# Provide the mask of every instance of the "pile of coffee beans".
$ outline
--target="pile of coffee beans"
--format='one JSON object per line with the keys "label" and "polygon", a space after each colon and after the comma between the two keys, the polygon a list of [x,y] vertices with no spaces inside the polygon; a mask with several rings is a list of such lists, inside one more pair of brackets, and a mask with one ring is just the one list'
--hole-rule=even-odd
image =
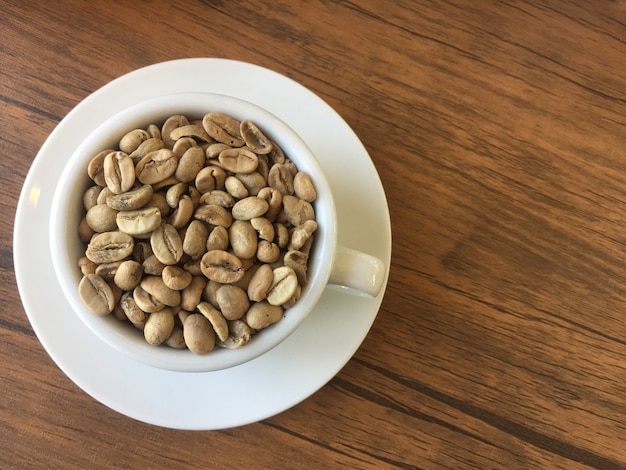
{"label": "pile of coffee beans", "polygon": [[296,303],[307,281],[308,260],[317,225],[313,203],[318,195],[309,175],[299,170],[278,145],[251,121],[236,119],[223,113],[209,112],[196,121],[182,114],[171,116],[161,124],[151,123],[144,129],[132,129],[120,138],[118,147],[99,151],[90,161],[87,172],[93,183],[83,195],[84,215],[77,230],[86,247],[79,264],[83,276],[78,287],[81,300],[95,314],[103,316],[111,314],[141,330],[147,343],[188,349],[197,354],[206,354],[216,346],[235,348],[245,345],[255,333],[280,320],[285,310]]}

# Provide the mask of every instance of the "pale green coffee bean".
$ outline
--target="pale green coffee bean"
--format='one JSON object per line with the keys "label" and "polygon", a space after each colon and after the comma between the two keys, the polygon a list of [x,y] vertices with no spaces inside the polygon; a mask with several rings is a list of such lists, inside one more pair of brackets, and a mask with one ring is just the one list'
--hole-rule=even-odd
{"label": "pale green coffee bean", "polygon": [[308,202],[312,202],[316,200],[317,196],[317,193],[310,177],[308,174],[302,171],[298,171],[293,179],[294,191],[295,195],[300,198]]}
{"label": "pale green coffee bean", "polygon": [[151,185],[143,185],[139,187],[120,194],[114,194],[106,198],[106,205],[118,211],[126,211],[139,209],[148,204],[151,199],[153,194],[153,190]]}
{"label": "pale green coffee bean", "polygon": [[203,118],[202,123],[203,127],[208,134],[219,143],[227,144],[232,147],[242,147],[245,143],[239,132],[240,123],[236,119],[222,113],[213,112],[206,114]]}
{"label": "pale green coffee bean", "polygon": [[181,304],[181,296],[179,291],[168,287],[161,276],[144,276],[140,283],[141,288],[145,290],[149,294],[158,301],[169,307],[175,307]]}
{"label": "pale green coffee bean", "polygon": [[95,263],[99,264],[123,260],[133,252],[134,242],[133,237],[125,233],[117,231],[113,231],[96,234],[91,240],[87,248],[85,253],[88,258]]}
{"label": "pale green coffee bean", "polygon": [[245,272],[242,261],[235,255],[226,251],[220,250],[211,250],[203,255],[200,266],[203,274],[210,280],[225,284],[231,284],[238,281],[244,276]]}
{"label": "pale green coffee bean", "polygon": [[105,316],[112,312],[115,306],[115,297],[110,285],[101,277],[96,274],[86,274],[81,280],[78,287],[79,295],[84,304],[95,314],[101,316]]}
{"label": "pale green coffee bean", "polygon": [[183,324],[183,334],[186,346],[195,354],[200,355],[205,354],[213,350],[215,343],[215,333],[209,321],[201,313],[193,313],[186,318]]}
{"label": "pale green coffee bean", "polygon": [[195,259],[200,258],[207,250],[207,243],[209,235],[209,230],[207,225],[203,222],[199,220],[192,220],[187,227],[183,241],[183,250],[186,254]]}
{"label": "pale green coffee bean", "polygon": [[111,208],[106,204],[96,204],[88,210],[85,216],[85,220],[88,226],[95,232],[99,233],[113,231],[117,229],[117,217],[118,211]]}
{"label": "pale green coffee bean", "polygon": [[173,311],[169,308],[164,308],[149,315],[145,323],[143,331],[145,339],[149,344],[157,346],[163,343],[171,334],[175,326]]}
{"label": "pale green coffee bean", "polygon": [[299,226],[308,220],[312,220],[315,219],[315,213],[312,205],[308,202],[295,196],[285,195],[283,198],[283,206],[285,215],[288,222],[295,227]]}
{"label": "pale green coffee bean", "polygon": [[173,115],[166,119],[161,129],[161,137],[165,143],[171,149],[175,143],[175,140],[170,137],[173,130],[178,127],[184,126],[189,124],[189,121],[187,117],[179,114],[180,115]]}
{"label": "pale green coffee bean", "polygon": [[249,326],[244,321],[238,320],[228,321],[229,333],[226,340],[218,342],[218,345],[225,348],[234,349],[240,348],[249,342],[252,334]]}
{"label": "pale green coffee bean", "polygon": [[144,184],[154,184],[162,181],[173,175],[176,169],[178,161],[177,156],[169,149],[166,148],[153,151],[144,156],[137,164],[135,168],[137,179]]}
{"label": "pale green coffee bean", "polygon": [[242,259],[252,258],[257,253],[257,234],[253,226],[249,221],[239,220],[234,220],[228,230],[230,245],[235,255]]}
{"label": "pale green coffee bean", "polygon": [[228,335],[228,326],[227,321],[222,313],[216,308],[208,302],[204,301],[197,304],[197,309],[210,323],[219,341],[223,341],[227,339]]}
{"label": "pale green coffee bean", "polygon": [[269,303],[273,305],[281,305],[286,303],[295,295],[298,285],[297,275],[293,269],[287,266],[282,266],[273,270],[273,278],[272,285],[266,298]]}
{"label": "pale green coffee bean", "polygon": [[134,164],[129,155],[121,151],[111,153],[106,156],[103,164],[104,170],[104,176],[106,184],[112,193],[116,194],[120,194],[129,190],[133,187],[135,180],[135,169]]}
{"label": "pale green coffee bean", "polygon": [[257,196],[250,196],[236,202],[232,209],[232,218],[239,220],[250,220],[262,216],[267,212],[269,205],[265,200]]}
{"label": "pale green coffee bean", "polygon": [[194,181],[194,180],[199,172],[204,166],[205,160],[206,158],[204,150],[198,146],[189,148],[180,158],[175,173],[175,177],[180,181],[185,183]]}
{"label": "pale green coffee bean", "polygon": [[138,235],[148,234],[152,232],[160,226],[162,221],[160,210],[155,207],[148,207],[130,211],[121,211],[117,213],[116,220],[117,225],[120,231],[128,234],[137,236]]}
{"label": "pale green coffee bean", "polygon": [[153,231],[150,237],[150,243],[153,253],[160,262],[166,265],[173,265],[179,262],[183,255],[182,241],[176,228],[169,224],[163,224]]}
{"label": "pale green coffee bean", "polygon": [[143,268],[140,263],[134,260],[126,260],[121,262],[114,273],[113,282],[121,289],[127,291],[134,289],[140,283],[143,273]]}
{"label": "pale green coffee bean", "polygon": [[246,313],[244,320],[249,327],[255,330],[261,330],[279,321],[283,315],[283,308],[280,306],[272,305],[265,301],[257,302],[252,304]]}
{"label": "pale green coffee bean", "polygon": [[200,205],[193,214],[194,218],[215,226],[229,227],[232,223],[233,217],[232,213],[227,210],[223,207],[215,204],[208,204],[204,205]]}
{"label": "pale green coffee bean", "polygon": [[249,299],[254,302],[258,302],[265,299],[272,286],[273,280],[273,272],[272,267],[268,264],[262,264],[254,273],[249,281],[247,289],[247,294]]}
{"label": "pale green coffee bean", "polygon": [[122,137],[119,143],[119,147],[122,152],[129,154],[136,150],[141,144],[151,138],[151,136],[146,130],[142,129],[134,129],[126,134]]}
{"label": "pale green coffee bean", "polygon": [[238,320],[243,316],[250,306],[250,302],[247,295],[246,291],[237,286],[227,284],[220,287],[216,292],[216,299],[219,309],[227,320]]}
{"label": "pale green coffee bean", "polygon": [[242,120],[240,127],[240,132],[246,144],[251,150],[257,154],[268,154],[272,149],[272,143],[254,123],[249,120]]}
{"label": "pale green coffee bean", "polygon": [[224,169],[233,173],[250,173],[256,170],[258,166],[258,156],[253,152],[244,148],[233,148],[224,150],[218,155],[218,160]]}

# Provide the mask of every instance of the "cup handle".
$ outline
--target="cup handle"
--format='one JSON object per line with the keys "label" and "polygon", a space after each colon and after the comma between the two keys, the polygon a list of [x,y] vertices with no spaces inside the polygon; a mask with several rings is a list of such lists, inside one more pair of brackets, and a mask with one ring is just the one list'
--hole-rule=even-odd
{"label": "cup handle", "polygon": [[385,266],[381,260],[371,255],[352,249],[341,246],[337,246],[329,280],[329,284],[339,286],[350,288],[374,297],[378,295],[383,285],[385,274]]}

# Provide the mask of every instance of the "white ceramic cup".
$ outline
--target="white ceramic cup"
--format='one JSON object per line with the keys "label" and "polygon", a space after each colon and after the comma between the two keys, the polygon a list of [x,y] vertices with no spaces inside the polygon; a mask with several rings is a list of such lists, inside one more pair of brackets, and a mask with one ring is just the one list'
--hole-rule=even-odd
{"label": "white ceramic cup", "polygon": [[[382,261],[370,255],[337,245],[336,212],[331,189],[317,160],[303,140],[285,123],[267,111],[251,103],[228,96],[206,93],[181,93],[159,97],[134,105],[112,117],[93,130],[69,159],[60,179],[52,201],[50,243],[53,263],[58,280],[67,299],[78,316],[95,335],[115,349],[136,360],[152,366],[168,370],[186,372],[204,372],[225,369],[250,361],[278,345],[294,331],[314,308],[327,285],[332,284],[347,287],[346,292],[376,296],[380,293],[386,269]],[[142,333],[127,322],[122,322],[111,315],[104,317],[97,316],[83,304],[78,294],[78,285],[82,275],[76,262],[85,254],[85,247],[78,237],[78,225],[84,213],[82,197],[86,189],[93,184],[87,175],[87,166],[92,157],[101,150],[116,147],[121,136],[135,128],[145,128],[151,123],[161,124],[169,115],[182,114],[192,118],[200,118],[208,112],[222,112],[240,120],[248,119],[255,123],[268,137],[276,142],[299,169],[308,173],[314,183],[318,196],[314,204],[318,228],[308,267],[308,282],[295,306],[285,310],[283,319],[254,335],[249,343],[238,349],[216,348],[205,355],[196,355],[186,349],[182,350],[147,344]]]}

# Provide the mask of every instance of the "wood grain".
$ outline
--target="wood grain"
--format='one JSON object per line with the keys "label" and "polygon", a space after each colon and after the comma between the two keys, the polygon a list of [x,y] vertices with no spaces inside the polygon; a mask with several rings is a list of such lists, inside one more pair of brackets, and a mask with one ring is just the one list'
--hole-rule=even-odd
{"label": "wood grain", "polygon": [[[520,2],[306,1],[83,2],[7,1],[0,16],[0,129],[0,358],[0,435],[1,468],[588,468],[626,468],[626,256],[624,228],[626,220],[626,2],[620,0]],[[173,431],[137,422],[103,406],[72,383],[46,354],[28,322],[17,290],[13,264],[12,239],[17,197],[34,157],[54,127],[81,100],[111,80],[138,67],[182,57],[225,57],[266,66],[299,82],[321,96],[350,124],[369,152],[386,190],[392,221],[393,251],[388,290],[372,330],[354,357],[328,385],[292,409],[256,424],[214,432]]]}

